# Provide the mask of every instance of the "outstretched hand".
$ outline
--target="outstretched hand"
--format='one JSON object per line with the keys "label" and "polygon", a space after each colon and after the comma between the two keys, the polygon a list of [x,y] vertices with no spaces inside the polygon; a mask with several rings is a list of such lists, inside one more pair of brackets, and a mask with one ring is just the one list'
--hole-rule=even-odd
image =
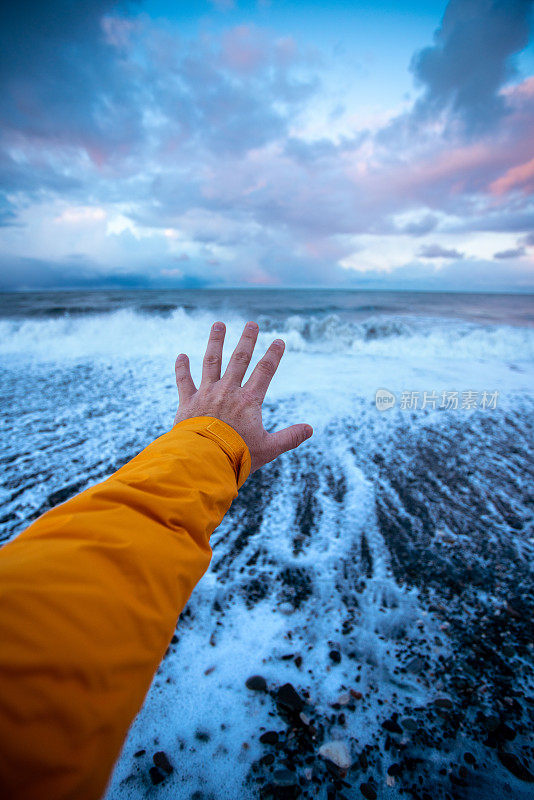
{"label": "outstretched hand", "polygon": [[267,432],[263,426],[261,407],[270,383],[277,369],[285,349],[284,341],[276,338],[255,367],[245,384],[241,385],[253,354],[260,326],[253,322],[247,322],[238,344],[231,357],[225,372],[221,378],[222,354],[226,328],[223,322],[216,322],[212,326],[204,359],[201,383],[197,390],[192,378],[187,354],[177,356],[175,367],[176,379],[179,395],[179,405],[174,424],[194,416],[213,416],[227,423],[242,436],[251,453],[251,473],[288,450],[296,448],[312,435],[314,429],[308,424],[296,424],[276,432]]}

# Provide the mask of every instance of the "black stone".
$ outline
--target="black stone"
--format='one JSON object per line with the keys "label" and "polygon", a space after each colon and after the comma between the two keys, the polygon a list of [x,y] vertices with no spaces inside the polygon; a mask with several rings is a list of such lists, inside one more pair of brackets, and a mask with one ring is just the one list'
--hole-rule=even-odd
{"label": "black stone", "polygon": [[329,655],[330,658],[333,663],[338,664],[341,662],[341,654],[338,650],[332,649],[334,650],[330,650]]}
{"label": "black stone", "polygon": [[155,766],[170,774],[173,772],[173,767],[170,763],[168,757],[164,751],[157,751],[153,756],[153,761]]}
{"label": "black stone", "polygon": [[534,776],[522,762],[513,754],[503,751],[498,751],[497,755],[502,765],[517,778],[523,781],[531,783],[534,782]]}
{"label": "black stone", "polygon": [[134,753],[134,757],[137,758],[145,754],[146,752],[146,750],[144,749],[140,749]]}
{"label": "black stone", "polygon": [[305,704],[291,683],[286,683],[279,688],[276,699],[280,703],[294,710],[300,712],[303,708]]}
{"label": "black stone", "polygon": [[434,700],[434,705],[439,708],[446,709],[452,709],[453,705],[452,701],[448,698],[436,698],[438,699]]}
{"label": "black stone", "polygon": [[281,768],[274,771],[272,778],[275,785],[282,786],[290,786],[296,784],[297,780],[295,774],[288,769],[284,768]]}
{"label": "black stone", "polygon": [[372,785],[368,782],[367,782],[360,785],[360,790],[363,796],[368,800],[377,800],[377,795],[376,791]]}
{"label": "black stone", "polygon": [[406,670],[413,674],[418,674],[422,672],[425,667],[425,663],[424,659],[419,656],[414,656],[406,665]]}
{"label": "black stone", "polygon": [[267,731],[261,735],[259,741],[264,744],[269,744],[273,745],[278,743],[279,739],[278,732],[274,731]]}
{"label": "black stone", "polygon": [[402,734],[402,729],[398,723],[393,719],[387,719],[382,723],[382,727],[386,730],[391,733],[398,734]]}
{"label": "black stone", "polygon": [[155,766],[150,768],[149,772],[151,781],[153,785],[157,785],[161,783],[165,780],[165,775]]}
{"label": "black stone", "polygon": [[255,675],[248,678],[246,682],[246,687],[251,690],[256,691],[267,691],[267,685],[266,681],[263,677],[258,675]]}

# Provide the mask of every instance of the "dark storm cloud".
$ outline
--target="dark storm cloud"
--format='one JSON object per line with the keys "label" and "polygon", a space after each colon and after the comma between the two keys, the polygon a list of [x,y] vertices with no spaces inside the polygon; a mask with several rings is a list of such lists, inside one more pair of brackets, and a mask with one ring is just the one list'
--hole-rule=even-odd
{"label": "dark storm cloud", "polygon": [[460,259],[464,258],[464,254],[455,249],[446,248],[438,244],[428,244],[420,248],[418,252],[418,256],[427,259],[443,258],[448,259]]}
{"label": "dark storm cloud", "polygon": [[424,93],[417,103],[414,112],[417,118],[432,119],[443,111],[449,111],[463,123],[467,131],[477,132],[491,127],[505,112],[505,102],[498,89],[514,74],[510,58],[528,44],[531,21],[532,0],[451,0],[446,9],[441,26],[436,33],[434,44],[416,53],[412,61],[412,69],[416,79],[424,88]]}
{"label": "dark storm cloud", "polygon": [[105,141],[107,148],[120,145],[132,140],[139,123],[134,90],[123,73],[114,48],[106,41],[101,21],[105,14],[119,11],[126,6],[112,0],[51,0],[51,2],[24,2],[7,4],[3,14],[0,36],[0,85],[2,96],[0,119],[4,135],[21,132],[25,135],[46,139],[50,142],[82,142],[98,161],[100,144]]}

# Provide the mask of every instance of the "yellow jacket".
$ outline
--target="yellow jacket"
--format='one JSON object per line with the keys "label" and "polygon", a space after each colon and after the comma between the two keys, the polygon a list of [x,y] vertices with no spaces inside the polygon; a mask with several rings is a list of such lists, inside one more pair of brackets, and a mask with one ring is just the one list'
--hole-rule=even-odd
{"label": "yellow jacket", "polygon": [[250,472],[250,454],[244,441],[228,424],[212,417],[196,417],[177,424],[104,482],[93,487],[39,518],[30,528],[0,550],[0,794],[11,800],[96,800],[101,797],[132,720],[139,709],[172,636],[179,614],[211,561],[210,535],[220,522]]}

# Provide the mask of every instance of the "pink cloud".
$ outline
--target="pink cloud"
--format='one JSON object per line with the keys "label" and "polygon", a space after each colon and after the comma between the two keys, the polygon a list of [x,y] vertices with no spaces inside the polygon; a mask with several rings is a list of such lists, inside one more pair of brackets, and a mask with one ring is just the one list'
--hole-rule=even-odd
{"label": "pink cloud", "polygon": [[534,191],[534,158],[527,162],[509,169],[506,173],[490,185],[491,192],[497,195],[502,195],[518,188],[525,193],[529,193]]}

